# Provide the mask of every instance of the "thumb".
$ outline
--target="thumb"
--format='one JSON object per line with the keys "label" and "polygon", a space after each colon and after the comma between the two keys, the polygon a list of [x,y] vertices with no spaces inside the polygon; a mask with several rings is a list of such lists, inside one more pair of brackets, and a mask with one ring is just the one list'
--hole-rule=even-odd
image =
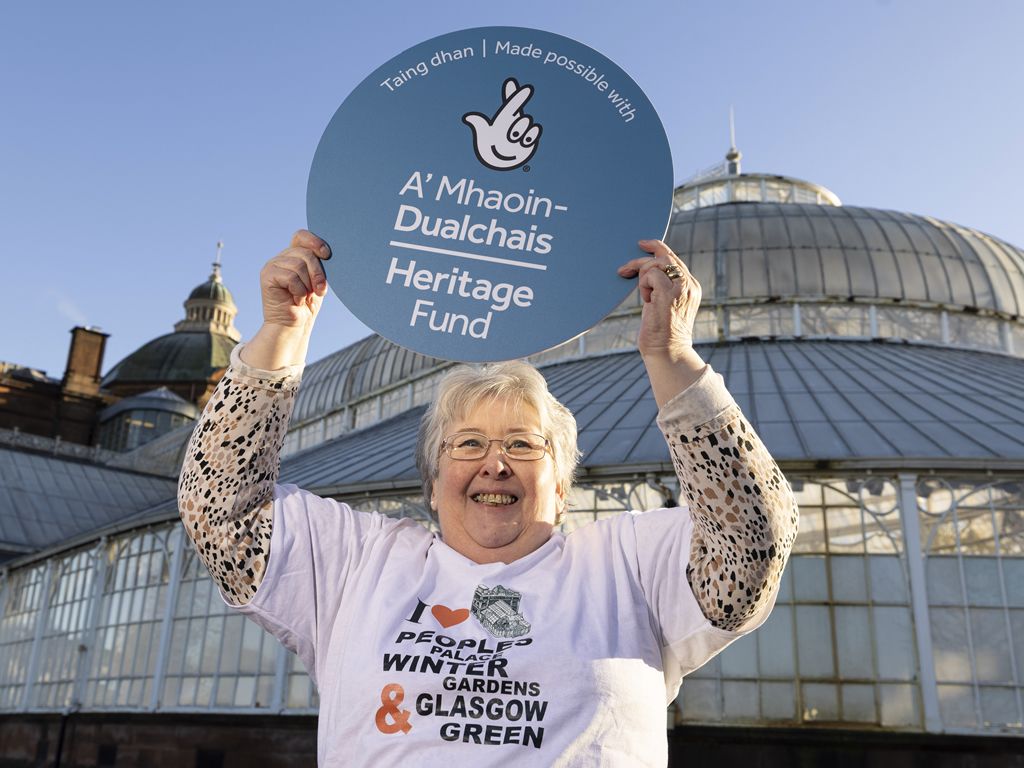
{"label": "thumb", "polygon": [[464,123],[468,125],[475,133],[491,126],[490,122],[486,116],[480,113],[474,112],[464,114],[462,119]]}

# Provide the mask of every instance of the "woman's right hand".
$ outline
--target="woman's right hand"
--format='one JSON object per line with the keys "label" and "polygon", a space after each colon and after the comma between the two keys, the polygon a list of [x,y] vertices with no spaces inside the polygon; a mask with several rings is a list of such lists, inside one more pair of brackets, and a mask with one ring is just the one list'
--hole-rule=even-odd
{"label": "woman's right hand", "polygon": [[321,261],[330,258],[331,252],[326,242],[307,230],[299,230],[293,235],[289,247],[266,263],[260,273],[260,280],[264,324],[282,328],[310,330],[327,291],[327,279]]}

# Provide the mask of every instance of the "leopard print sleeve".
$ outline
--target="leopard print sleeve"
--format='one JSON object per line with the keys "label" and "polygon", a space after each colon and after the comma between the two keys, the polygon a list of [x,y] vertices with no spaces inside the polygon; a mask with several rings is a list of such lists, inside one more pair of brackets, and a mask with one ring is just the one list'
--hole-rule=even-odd
{"label": "leopard print sleeve", "polygon": [[232,352],[232,362],[209,401],[191,437],[181,471],[178,490],[179,513],[186,530],[200,556],[228,603],[241,606],[252,599],[267,567],[272,526],[273,488],[279,473],[279,457],[301,372],[300,366],[269,372],[248,367],[239,359],[240,345]]}
{"label": "leopard print sleeve", "polygon": [[768,605],[776,590],[797,533],[798,512],[792,489],[768,451],[725,388],[722,378],[708,366],[698,381],[663,407],[658,420],[669,446],[675,469],[694,522],[687,578],[700,607],[713,626],[735,632]]}

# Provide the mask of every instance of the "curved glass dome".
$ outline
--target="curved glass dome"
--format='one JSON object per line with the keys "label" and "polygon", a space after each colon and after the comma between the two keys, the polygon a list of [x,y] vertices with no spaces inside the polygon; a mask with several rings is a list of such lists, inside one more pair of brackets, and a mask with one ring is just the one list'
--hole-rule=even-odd
{"label": "curved glass dome", "polygon": [[796,178],[776,175],[735,173],[726,175],[715,174],[694,179],[676,188],[673,197],[674,211],[682,211],[734,202],[757,202],[800,203],[837,206],[841,205],[839,197],[825,187]]}
{"label": "curved glass dome", "polygon": [[[1024,356],[1024,250],[980,231],[929,217],[895,211],[842,205],[838,197],[824,187],[791,177],[738,173],[738,151],[728,164],[678,187],[666,240],[702,284],[703,302],[695,324],[695,340],[701,342],[764,338],[830,338],[891,339]],[[350,429],[368,425],[430,400],[444,361],[417,355],[374,335],[308,367],[297,401],[286,452],[298,451]],[[635,347],[641,301],[634,290],[611,316],[579,338],[530,358],[535,364]]]}
{"label": "curved glass dome", "polygon": [[739,203],[679,211],[673,215],[667,237],[669,245],[686,261],[703,288],[705,302],[760,299],[866,299],[988,312],[1015,318],[1024,314],[1024,251],[977,230],[914,214],[859,207],[803,204]]}
{"label": "curved glass dome", "polygon": [[303,375],[302,385],[292,414],[292,424],[299,425],[310,419],[344,408],[377,391],[400,384],[420,374],[446,365],[446,361],[412,352],[374,334],[308,366]]}

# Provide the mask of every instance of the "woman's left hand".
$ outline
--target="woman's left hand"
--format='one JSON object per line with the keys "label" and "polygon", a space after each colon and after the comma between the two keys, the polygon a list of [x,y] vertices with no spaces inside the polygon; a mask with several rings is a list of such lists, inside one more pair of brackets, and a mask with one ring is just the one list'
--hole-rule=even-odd
{"label": "woman's left hand", "polygon": [[643,304],[638,344],[639,351],[645,360],[661,358],[675,361],[692,349],[694,320],[702,298],[701,286],[684,264],[665,243],[659,240],[641,240],[638,245],[653,256],[636,258],[619,267],[618,274],[623,277],[638,276],[638,286]]}

